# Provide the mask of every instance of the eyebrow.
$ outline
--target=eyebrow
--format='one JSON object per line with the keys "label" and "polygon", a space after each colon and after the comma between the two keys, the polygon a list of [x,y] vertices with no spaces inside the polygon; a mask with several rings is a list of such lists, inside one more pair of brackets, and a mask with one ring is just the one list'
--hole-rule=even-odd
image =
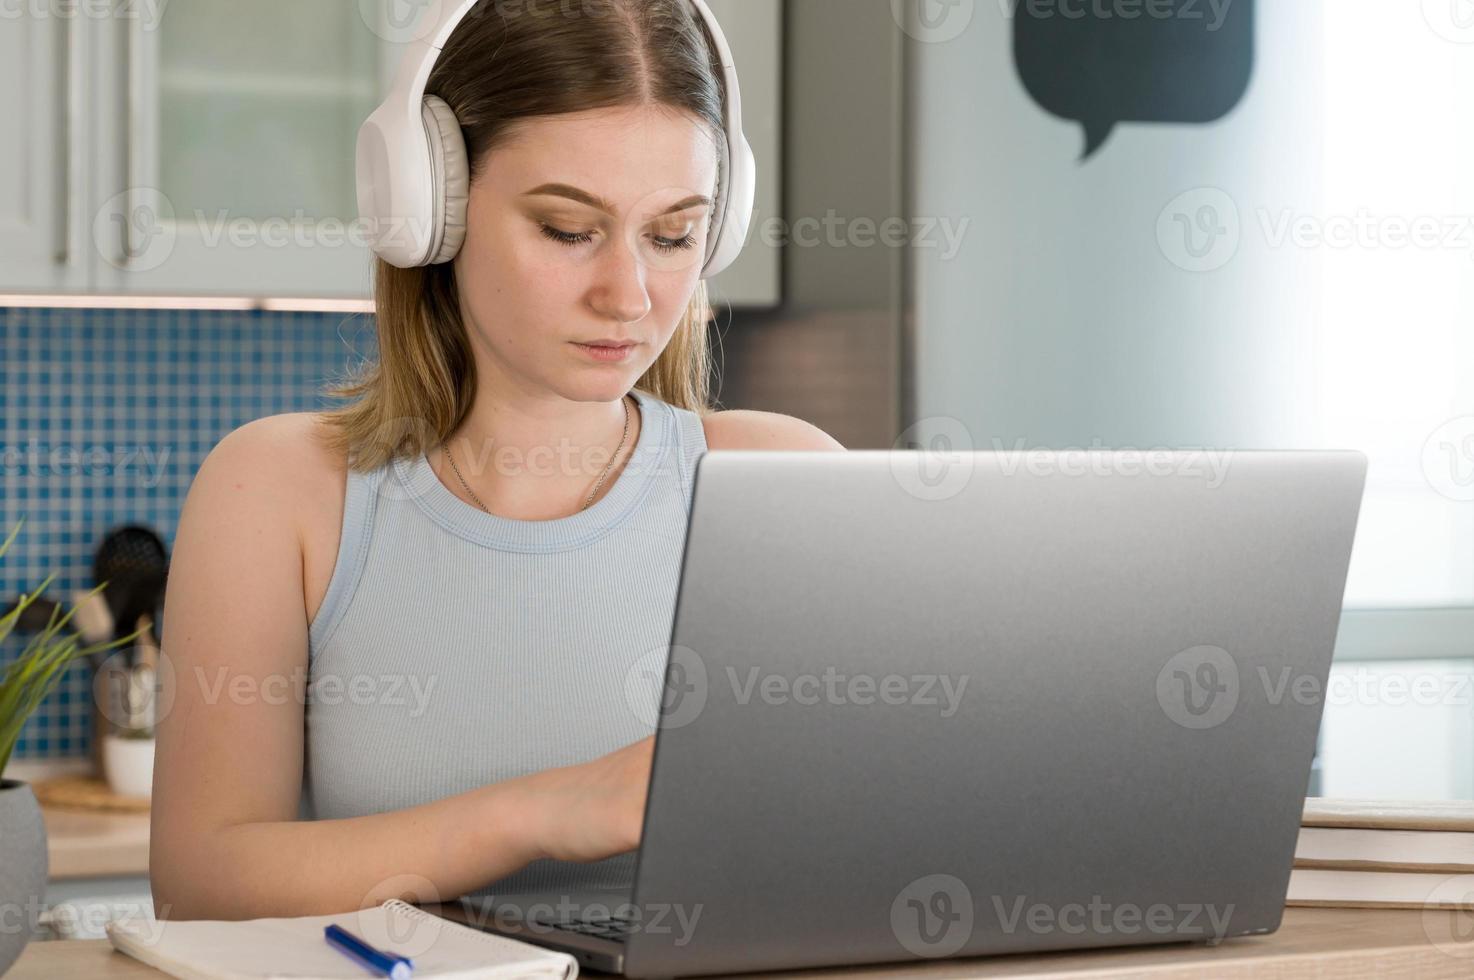
{"label": "eyebrow", "polygon": [[[614,206],[600,197],[567,184],[552,183],[541,185],[527,192],[522,196],[554,196],[566,198],[595,208],[610,216],[617,217],[618,213]],[[711,207],[714,203],[711,198],[701,195],[695,195],[679,202],[660,213],[657,217],[677,213],[699,205]]]}

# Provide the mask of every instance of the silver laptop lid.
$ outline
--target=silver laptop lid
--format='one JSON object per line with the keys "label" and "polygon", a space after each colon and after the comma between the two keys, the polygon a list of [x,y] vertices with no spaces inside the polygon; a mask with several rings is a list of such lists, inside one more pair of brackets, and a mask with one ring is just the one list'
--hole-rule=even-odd
{"label": "silver laptop lid", "polygon": [[627,943],[625,969],[630,976],[666,976],[1214,938],[1274,930],[1280,919],[1313,752],[1367,464],[1359,453],[932,454],[865,451],[860,453],[708,452],[698,470],[634,898],[647,923]]}

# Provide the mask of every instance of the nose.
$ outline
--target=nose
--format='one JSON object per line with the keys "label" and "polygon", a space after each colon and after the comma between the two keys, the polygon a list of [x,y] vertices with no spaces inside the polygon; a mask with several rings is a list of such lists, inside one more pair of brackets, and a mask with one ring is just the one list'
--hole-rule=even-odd
{"label": "nose", "polygon": [[592,306],[601,316],[625,323],[633,323],[643,319],[649,313],[652,306],[646,285],[646,267],[626,237],[622,236],[617,240],[609,242],[599,259],[597,277],[592,293]]}

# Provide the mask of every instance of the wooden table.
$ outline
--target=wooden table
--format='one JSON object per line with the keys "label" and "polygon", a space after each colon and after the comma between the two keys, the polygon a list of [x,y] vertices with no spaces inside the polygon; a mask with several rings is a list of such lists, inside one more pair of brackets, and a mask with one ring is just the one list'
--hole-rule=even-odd
{"label": "wooden table", "polygon": [[[1149,978],[1153,980],[1238,980],[1254,978],[1338,980],[1371,977],[1413,980],[1474,977],[1474,937],[1467,928],[1455,931],[1465,913],[1442,911],[1288,908],[1281,929],[1273,935],[1230,939],[1217,948],[1187,945],[955,960],[769,974],[794,980],[846,977],[901,977],[916,980],[966,980],[1001,977],[1066,978]],[[164,975],[116,951],[104,940],[32,943],[7,975],[7,980],[118,980]]]}
{"label": "wooden table", "polygon": [[50,876],[52,881],[122,875],[136,876],[147,875],[149,867],[149,839],[150,819],[148,814],[90,812],[42,806],[47,835]]}

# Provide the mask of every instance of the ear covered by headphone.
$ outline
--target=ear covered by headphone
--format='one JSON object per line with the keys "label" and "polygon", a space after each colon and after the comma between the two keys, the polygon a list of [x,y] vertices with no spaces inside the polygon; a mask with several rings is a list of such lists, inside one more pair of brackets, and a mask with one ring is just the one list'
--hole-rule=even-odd
{"label": "ear covered by headphone", "polygon": [[428,252],[428,265],[451,261],[465,241],[470,177],[469,159],[462,132],[453,109],[438,96],[424,96],[422,114],[436,190],[435,226]]}
{"label": "ear covered by headphone", "polygon": [[[444,16],[432,31],[409,45],[388,97],[359,130],[356,155],[357,192],[360,217],[367,222],[372,252],[398,268],[410,268],[449,262],[459,253],[466,236],[470,162],[460,125],[448,103],[425,92],[430,74],[454,29],[480,0],[455,0],[446,3]],[[689,0],[707,26],[722,67],[725,95],[726,157],[719,163],[722,176],[716,199],[713,224],[701,278],[710,279],[729,267],[740,253],[747,236],[755,199],[757,164],[742,127],[740,86],[728,41],[705,0]]]}

